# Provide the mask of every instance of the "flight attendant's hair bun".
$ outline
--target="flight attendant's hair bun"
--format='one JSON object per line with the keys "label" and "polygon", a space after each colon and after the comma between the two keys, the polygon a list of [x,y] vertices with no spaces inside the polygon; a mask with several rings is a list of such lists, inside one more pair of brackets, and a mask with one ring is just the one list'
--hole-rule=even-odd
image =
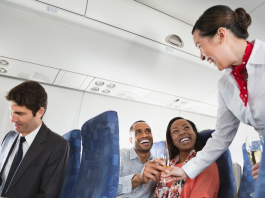
{"label": "flight attendant's hair bun", "polygon": [[235,16],[235,20],[238,22],[240,26],[243,30],[247,31],[248,27],[251,25],[252,21],[250,15],[247,13],[246,13],[245,9],[241,8],[237,8],[234,12]]}

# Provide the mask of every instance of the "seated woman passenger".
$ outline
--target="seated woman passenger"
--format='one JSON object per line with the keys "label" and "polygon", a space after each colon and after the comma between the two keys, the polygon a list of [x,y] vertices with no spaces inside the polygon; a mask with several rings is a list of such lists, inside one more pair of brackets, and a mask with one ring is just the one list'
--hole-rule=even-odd
{"label": "seated woman passenger", "polygon": [[180,167],[196,156],[196,152],[200,151],[202,148],[200,141],[198,132],[194,123],[188,120],[184,119],[180,117],[176,117],[170,121],[167,130],[166,134],[170,160],[169,170],[171,172],[167,174],[162,174],[162,180],[157,185],[155,193],[154,198],[160,198],[161,196],[160,190],[158,190],[162,188],[162,182],[164,182],[164,178],[166,178],[167,186],[172,190],[167,194],[162,197],[164,198],[217,198],[219,186],[219,177],[218,168],[215,162],[198,175],[197,177],[192,180],[189,178],[178,182],[174,181],[174,167]]}

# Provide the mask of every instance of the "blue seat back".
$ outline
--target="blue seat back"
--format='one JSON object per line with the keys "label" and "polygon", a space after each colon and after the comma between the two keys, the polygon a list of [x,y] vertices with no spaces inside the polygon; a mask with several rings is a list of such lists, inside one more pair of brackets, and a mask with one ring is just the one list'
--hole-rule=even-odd
{"label": "blue seat back", "polygon": [[154,142],[152,147],[150,151],[153,156],[156,157],[157,155],[157,150],[161,148],[166,148],[166,141],[160,141],[158,142]]}
{"label": "blue seat back", "polygon": [[263,150],[261,162],[260,167],[259,175],[255,185],[255,198],[264,198],[265,192],[265,151],[264,153],[265,145],[265,135],[264,137]]}
{"label": "blue seat back", "polygon": [[249,158],[247,154],[246,148],[246,144],[245,143],[242,145],[243,157],[244,163],[243,168],[243,172],[242,176],[241,181],[239,192],[239,198],[251,198],[250,194],[254,192],[255,186],[255,180],[253,179],[252,172],[252,163],[251,163]]}
{"label": "blue seat back", "polygon": [[112,111],[107,111],[91,119],[84,123],[81,130],[82,143],[83,147],[82,155],[81,164],[77,180],[74,186],[72,191],[69,196],[69,198],[115,198],[117,193],[119,179],[120,165],[119,133],[118,121],[118,117],[116,112]]}
{"label": "blue seat back", "polygon": [[64,181],[60,196],[58,197],[62,198],[66,198],[68,196],[72,189],[76,181],[80,166],[80,162],[81,146],[81,131],[77,129],[69,132],[62,136],[69,142],[70,149],[69,151],[69,155],[67,167]]}
{"label": "blue seat back", "polygon": [[[235,193],[235,179],[234,175],[233,168],[232,160],[230,152],[228,148],[216,161],[218,167],[219,173],[220,183],[218,195],[218,198],[233,198]],[[212,137],[212,133],[216,130],[206,130],[208,131],[203,131],[199,133],[202,146],[205,146],[206,143],[209,138]]]}

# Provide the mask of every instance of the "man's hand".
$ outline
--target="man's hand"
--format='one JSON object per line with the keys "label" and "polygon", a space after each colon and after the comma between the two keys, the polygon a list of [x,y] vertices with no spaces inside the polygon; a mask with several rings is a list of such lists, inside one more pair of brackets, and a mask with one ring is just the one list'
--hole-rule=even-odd
{"label": "man's hand", "polygon": [[166,171],[166,168],[162,167],[165,166],[165,162],[163,160],[157,159],[155,159],[146,163],[144,168],[141,173],[141,178],[142,184],[148,183],[151,178],[154,182],[155,182],[159,180],[161,170],[162,171]]}
{"label": "man's hand", "polygon": [[146,163],[144,168],[141,173],[135,175],[132,180],[132,188],[134,188],[142,184],[145,184],[149,182],[151,178],[154,182],[155,182],[159,180],[161,170],[162,171],[166,171],[167,169],[162,166],[165,166],[165,162],[163,160],[157,159],[155,159]]}
{"label": "man's hand", "polygon": [[184,180],[188,178],[187,174],[185,173],[183,169],[178,167],[172,166],[168,168],[166,172],[168,172],[167,174],[163,174],[162,172],[161,177],[165,178],[166,182],[168,183],[174,181]]}
{"label": "man's hand", "polygon": [[255,180],[257,180],[259,172],[260,166],[260,162],[252,166],[252,175]]}

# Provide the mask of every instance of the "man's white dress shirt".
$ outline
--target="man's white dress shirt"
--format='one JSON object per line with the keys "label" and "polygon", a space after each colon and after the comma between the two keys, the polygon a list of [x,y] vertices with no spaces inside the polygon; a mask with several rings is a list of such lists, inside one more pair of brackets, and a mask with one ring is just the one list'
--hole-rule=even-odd
{"label": "man's white dress shirt", "polygon": [[[10,169],[14,158],[19,146],[20,138],[21,137],[22,137],[21,133],[20,133],[15,146],[9,158],[2,175],[2,185],[0,187],[0,195],[1,195]],[[28,150],[35,138],[38,132],[42,125],[42,123],[38,128],[29,134],[25,136],[26,141],[22,144],[23,154],[23,156],[21,161],[21,163],[23,159]],[[2,163],[2,166],[0,170],[2,170],[4,163]]]}
{"label": "man's white dress shirt", "polygon": [[231,74],[232,68],[226,68],[225,73],[218,83],[219,92],[218,95],[218,110],[216,127],[216,131],[212,134],[212,138],[208,140],[206,145],[202,151],[198,152],[196,157],[191,160],[182,167],[188,176],[192,179],[196,177],[200,173],[222,155],[222,154],[229,146],[233,140],[237,132],[240,122],[240,121],[248,125],[252,126],[255,130],[261,134],[263,134],[265,125],[265,43],[259,40],[256,40],[251,42],[254,46],[250,57],[246,65],[248,76],[247,88],[249,96],[247,106],[245,107],[243,102],[240,97],[240,89],[233,75]]}

